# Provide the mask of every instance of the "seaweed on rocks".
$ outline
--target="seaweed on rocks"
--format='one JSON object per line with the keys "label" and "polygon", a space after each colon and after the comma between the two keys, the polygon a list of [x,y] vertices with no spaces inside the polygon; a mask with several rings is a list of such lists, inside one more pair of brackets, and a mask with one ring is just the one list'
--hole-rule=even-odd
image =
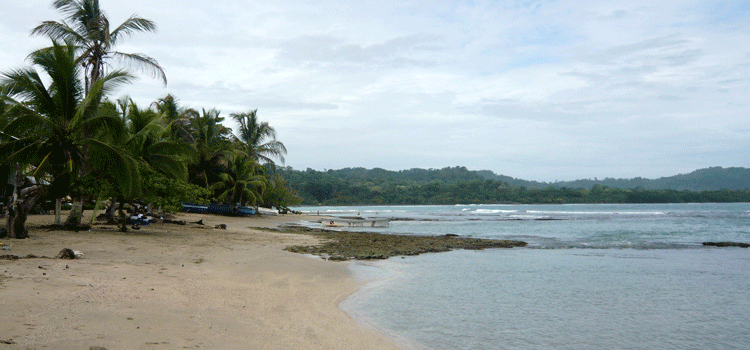
{"label": "seaweed on rocks", "polygon": [[332,231],[294,226],[287,226],[277,231],[288,233],[295,233],[312,235],[322,239],[322,244],[306,246],[291,246],[284,249],[289,252],[318,255],[329,260],[341,261],[350,260],[386,259],[395,256],[410,256],[434,252],[443,252],[458,249],[466,249],[477,250],[495,248],[525,247],[527,243],[522,241],[508,240],[499,240],[457,237],[452,235],[431,236],[388,234],[369,232],[348,232]]}

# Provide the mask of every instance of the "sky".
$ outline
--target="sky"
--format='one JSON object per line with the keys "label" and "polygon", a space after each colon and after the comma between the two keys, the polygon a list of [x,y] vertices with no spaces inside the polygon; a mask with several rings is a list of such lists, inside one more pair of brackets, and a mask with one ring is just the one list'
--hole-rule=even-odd
{"label": "sky", "polygon": [[[358,167],[394,170],[463,166],[529,180],[554,181],[595,178],[665,177],[713,166],[750,167],[750,1],[598,1],[357,1],[99,0],[113,28],[134,14],[155,21],[158,33],[137,33],[118,44],[117,51],[145,54],[156,59],[167,73],[167,86],[143,73],[135,83],[119,89],[113,98],[129,95],[143,107],[170,93],[185,107],[219,109],[230,127],[237,127],[228,115],[258,109],[259,120],[268,121],[288,150],[285,164],[299,170]],[[49,45],[49,39],[29,36],[32,29],[43,21],[64,19],[49,0],[4,0],[0,15],[0,72],[28,65],[24,58],[35,49]]]}

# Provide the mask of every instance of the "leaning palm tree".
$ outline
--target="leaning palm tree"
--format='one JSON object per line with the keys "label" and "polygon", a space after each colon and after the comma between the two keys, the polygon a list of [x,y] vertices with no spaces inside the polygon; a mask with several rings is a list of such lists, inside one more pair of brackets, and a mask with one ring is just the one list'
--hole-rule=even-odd
{"label": "leaning palm tree", "polygon": [[98,0],[54,0],[53,6],[68,16],[66,21],[45,21],[32,30],[32,35],[45,35],[56,41],[63,41],[72,43],[81,51],[76,61],[85,67],[85,86],[86,92],[105,74],[109,59],[113,58],[138,67],[167,83],[165,73],[156,60],[143,54],[135,53],[125,53],[114,50],[115,46],[125,37],[137,32],[147,31],[152,32],[156,30],[156,25],[151,21],[134,15],[114,29],[110,30],[109,20],[105,12],[100,9]]}
{"label": "leaning palm tree", "polygon": [[282,142],[276,140],[276,130],[266,122],[259,122],[257,118],[257,109],[245,113],[236,113],[231,115],[240,125],[239,132],[240,150],[250,159],[259,163],[264,164],[274,165],[273,157],[279,160],[284,164],[284,155],[288,152]]}
{"label": "leaning palm tree", "polygon": [[[4,131],[15,138],[0,145],[0,153],[4,159],[0,160],[4,166],[12,166],[16,164],[32,166],[36,175],[47,174],[51,184],[50,189],[57,199],[66,192],[74,178],[85,174],[86,169],[97,169],[107,174],[125,192],[135,191],[140,184],[138,173],[133,161],[123,150],[101,141],[96,135],[122,133],[121,124],[116,116],[97,115],[99,103],[103,96],[120,85],[131,81],[134,77],[127,72],[115,70],[100,77],[87,93],[80,78],[81,67],[76,61],[76,48],[73,44],[61,45],[54,42],[50,50],[40,50],[30,56],[33,65],[48,75],[44,78],[33,68],[25,68],[3,73],[0,77],[0,96],[8,106],[5,114],[11,119]],[[20,215],[13,227],[23,227],[25,216]]]}

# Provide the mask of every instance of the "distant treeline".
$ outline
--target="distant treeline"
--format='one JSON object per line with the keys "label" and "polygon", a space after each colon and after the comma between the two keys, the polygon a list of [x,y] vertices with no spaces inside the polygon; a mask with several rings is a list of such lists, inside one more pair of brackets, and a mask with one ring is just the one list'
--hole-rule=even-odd
{"label": "distant treeline", "polygon": [[750,169],[738,167],[723,168],[717,166],[696,170],[687,174],[682,174],[654,179],[650,179],[639,177],[628,179],[617,178],[591,179],[582,179],[571,181],[541,182],[518,179],[507,176],[494,174],[491,170],[475,171],[484,178],[503,181],[513,186],[519,186],[543,188],[549,187],[564,188],[592,188],[596,185],[625,189],[634,189],[638,188],[649,189],[666,189],[696,191],[707,191],[728,189],[733,190],[741,190],[750,188]]}
{"label": "distant treeline", "polygon": [[463,167],[436,169],[414,169],[399,171],[390,171],[382,169],[347,168],[338,170],[318,171],[310,169],[299,171],[288,168],[280,168],[279,173],[302,200],[302,204],[313,205],[336,205],[467,204],[517,203],[530,204],[553,203],[691,203],[712,202],[750,202],[750,188],[693,191],[672,189],[616,188],[595,183],[589,188],[558,187],[548,183],[535,183],[540,185],[532,187],[512,185],[505,181],[488,178],[488,171],[471,171]]}

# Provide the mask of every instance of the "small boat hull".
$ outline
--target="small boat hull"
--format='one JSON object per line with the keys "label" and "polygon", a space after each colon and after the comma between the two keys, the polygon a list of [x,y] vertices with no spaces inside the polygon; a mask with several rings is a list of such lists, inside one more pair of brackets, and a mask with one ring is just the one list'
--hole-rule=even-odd
{"label": "small boat hull", "polygon": [[203,205],[183,204],[182,210],[183,212],[192,213],[204,213],[208,211],[208,206]]}
{"label": "small boat hull", "polygon": [[332,219],[322,219],[321,224],[326,227],[359,227],[384,228],[389,227],[389,218],[358,219],[356,219],[330,218]]}
{"label": "small boat hull", "polygon": [[244,216],[251,215],[255,215],[256,213],[255,209],[253,208],[242,206],[235,206],[234,209],[231,205],[221,204],[197,205],[183,203],[182,211],[190,213],[207,213],[225,215],[239,215]]}

